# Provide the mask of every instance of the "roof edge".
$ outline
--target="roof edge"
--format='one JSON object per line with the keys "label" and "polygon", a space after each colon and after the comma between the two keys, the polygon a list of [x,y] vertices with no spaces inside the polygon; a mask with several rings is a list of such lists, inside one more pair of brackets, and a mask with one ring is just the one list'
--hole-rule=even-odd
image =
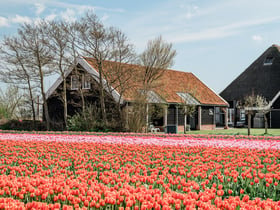
{"label": "roof edge", "polygon": [[[97,78],[99,78],[99,73],[88,63],[84,57],[81,57],[79,56],[76,61],[75,67],[76,66],[79,64],[90,74],[92,78],[93,78],[98,82],[99,82]],[[102,81],[103,79],[104,88],[109,92],[111,92],[114,99],[114,100],[118,102],[118,101],[122,104],[124,101],[121,97],[120,95],[112,86],[108,85],[107,81],[103,78]],[[61,75],[59,77],[54,83],[48,90],[46,93],[46,99],[48,99],[62,82],[63,82],[63,79]],[[74,65],[71,65],[68,70],[64,73],[64,77],[66,78],[73,70],[74,69]]]}
{"label": "roof edge", "polygon": [[229,87],[237,81],[240,76],[244,73],[252,66],[263,56],[270,50],[274,48],[276,48],[280,54],[280,46],[276,44],[273,44],[269,47],[263,52],[255,59],[254,59],[252,63],[247,66],[243,71],[230,82],[220,93],[221,94],[226,91]]}
{"label": "roof edge", "polygon": [[[60,75],[50,88],[47,90],[46,95],[46,99],[48,99],[53,93],[57,88],[63,81],[63,79],[61,75]],[[68,70],[64,72],[64,76],[65,78],[70,74],[73,69],[73,66],[75,65],[71,65],[68,69]]]}
{"label": "roof edge", "polygon": [[[211,91],[222,100],[225,104],[221,105],[223,104],[215,104],[217,107],[217,105],[222,106],[224,106],[229,107],[229,106],[228,102],[224,99],[211,88],[207,85],[193,73],[190,74],[192,74],[207,88],[211,90],[209,91]],[[214,104],[205,104],[200,102],[202,101],[198,101],[202,104],[200,105],[212,105]]]}
{"label": "roof edge", "polygon": [[[99,79],[99,72],[92,66],[87,62],[86,58],[82,57],[78,57],[78,62],[97,82],[99,82],[98,77]],[[113,97],[116,102],[120,102],[122,105],[124,101],[120,95],[117,91],[116,89],[115,89],[110,85],[108,83],[104,78],[102,78],[102,82],[104,86],[105,90],[112,94]]]}

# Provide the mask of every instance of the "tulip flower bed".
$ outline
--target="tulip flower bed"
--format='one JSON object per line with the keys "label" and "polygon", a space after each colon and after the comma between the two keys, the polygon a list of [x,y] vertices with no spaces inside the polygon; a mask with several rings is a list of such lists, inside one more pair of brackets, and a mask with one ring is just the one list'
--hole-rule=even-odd
{"label": "tulip flower bed", "polygon": [[104,209],[108,210],[127,209],[280,209],[280,184],[278,184],[280,177],[280,139],[243,139],[212,137],[163,136],[140,136],[132,135],[119,136],[65,135],[51,134],[47,135],[31,134],[16,134],[0,133],[0,209]]}

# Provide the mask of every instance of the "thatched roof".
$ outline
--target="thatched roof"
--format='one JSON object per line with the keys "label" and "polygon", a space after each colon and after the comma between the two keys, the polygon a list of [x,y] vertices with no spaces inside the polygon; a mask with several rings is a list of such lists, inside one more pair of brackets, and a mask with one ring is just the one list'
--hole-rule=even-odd
{"label": "thatched roof", "polygon": [[260,95],[264,97],[269,101],[274,100],[280,90],[280,46],[276,45],[272,45],[243,72],[228,86],[219,94],[227,101],[241,100],[245,97],[249,95],[255,94],[256,95]]}

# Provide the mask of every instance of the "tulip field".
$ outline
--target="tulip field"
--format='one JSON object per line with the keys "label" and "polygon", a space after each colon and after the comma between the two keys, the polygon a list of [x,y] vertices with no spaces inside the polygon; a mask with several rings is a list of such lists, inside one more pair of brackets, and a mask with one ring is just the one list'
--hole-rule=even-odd
{"label": "tulip field", "polygon": [[159,135],[117,134],[91,135],[82,133],[78,135],[63,134],[9,133],[0,133],[0,209],[98,209],[111,210],[184,209],[280,209],[280,137],[266,137],[194,135]]}

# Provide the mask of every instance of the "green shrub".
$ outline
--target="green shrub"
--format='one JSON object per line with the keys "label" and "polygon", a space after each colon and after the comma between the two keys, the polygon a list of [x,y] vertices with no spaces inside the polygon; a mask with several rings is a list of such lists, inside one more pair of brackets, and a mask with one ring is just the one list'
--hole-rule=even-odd
{"label": "green shrub", "polygon": [[0,105],[0,119],[10,119],[11,118],[11,114],[10,113],[5,107]]}
{"label": "green shrub", "polygon": [[98,110],[93,106],[90,105],[85,108],[84,114],[78,112],[74,115],[68,118],[67,127],[68,131],[83,131],[100,132],[98,131],[107,132],[119,130],[116,127],[117,124],[112,121],[109,121],[111,122],[105,124],[104,122],[99,119],[98,114]]}

